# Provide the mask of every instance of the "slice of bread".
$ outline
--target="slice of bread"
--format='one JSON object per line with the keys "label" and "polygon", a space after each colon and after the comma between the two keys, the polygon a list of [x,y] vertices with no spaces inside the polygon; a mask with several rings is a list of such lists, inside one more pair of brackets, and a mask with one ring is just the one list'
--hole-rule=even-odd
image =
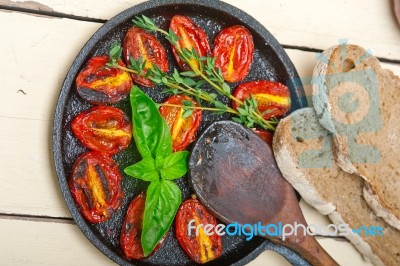
{"label": "slice of bread", "polygon": [[357,175],[346,173],[336,165],[332,151],[332,135],[319,124],[317,116],[312,108],[305,108],[294,112],[289,116],[281,120],[274,135],[273,148],[277,163],[283,175],[309,204],[323,214],[328,215],[335,225],[348,224],[351,229],[363,226],[369,227],[374,226],[383,228],[383,236],[351,233],[345,236],[363,255],[367,259],[376,265],[400,265],[400,252],[399,248],[400,238],[400,232],[387,224],[384,220],[376,216],[366,203],[363,197],[363,190],[364,180]]}
{"label": "slice of bread", "polygon": [[314,69],[313,88],[313,104],[321,124],[334,135],[334,150],[337,163],[345,172],[358,174],[367,181],[363,193],[367,202],[377,215],[383,218],[387,223],[400,230],[400,117],[398,113],[400,109],[399,101],[400,97],[400,78],[396,76],[389,70],[381,69],[379,61],[359,46],[343,44],[338,46],[334,46],[323,52],[319,62]]}

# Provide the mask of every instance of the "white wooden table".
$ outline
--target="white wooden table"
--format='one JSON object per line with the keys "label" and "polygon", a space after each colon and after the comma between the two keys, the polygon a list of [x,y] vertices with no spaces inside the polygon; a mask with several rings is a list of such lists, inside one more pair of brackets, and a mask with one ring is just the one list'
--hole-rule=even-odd
{"label": "white wooden table", "polygon": [[[68,69],[81,47],[104,22],[123,10],[142,1],[134,0],[54,0],[20,1],[0,0],[0,123],[1,127],[0,134],[0,265],[115,265],[87,240],[73,221],[60,192],[55,174],[51,144],[52,124],[56,101],[64,78]],[[262,1],[258,0],[228,0],[230,4],[238,7],[255,17],[279,40],[294,63],[301,77],[310,77],[316,61],[316,53],[338,43],[339,39],[345,39],[368,48],[381,59],[383,65],[400,75],[400,28],[396,23],[392,10],[392,2],[379,0],[301,0]],[[318,238],[323,247],[342,265],[362,265],[366,264],[353,246],[342,238]],[[288,265],[284,258],[267,250],[249,265]],[[301,201],[302,208],[309,223],[328,224],[329,220]]]}

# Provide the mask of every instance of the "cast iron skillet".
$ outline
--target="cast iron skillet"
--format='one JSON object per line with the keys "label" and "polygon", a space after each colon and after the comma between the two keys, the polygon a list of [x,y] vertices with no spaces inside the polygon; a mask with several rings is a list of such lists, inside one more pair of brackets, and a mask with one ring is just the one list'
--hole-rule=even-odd
{"label": "cast iron skillet", "polygon": [[[73,164],[77,157],[87,151],[71,133],[71,121],[78,113],[92,107],[77,95],[75,84],[75,78],[90,57],[108,53],[111,43],[115,40],[121,41],[131,24],[131,19],[137,15],[145,15],[155,20],[156,24],[166,29],[172,16],[178,14],[189,16],[205,30],[212,46],[214,37],[222,28],[237,24],[243,25],[251,31],[255,44],[254,60],[250,72],[245,81],[264,79],[278,81],[287,85],[291,89],[292,111],[307,106],[303,88],[293,64],[277,41],[262,25],[249,15],[238,9],[225,3],[213,0],[207,1],[183,0],[153,0],[132,7],[119,14],[106,23],[92,36],[79,53],[68,72],[62,87],[55,113],[53,133],[53,143],[55,167],[62,193],[73,218],[86,237],[101,251],[111,259],[121,265],[195,265],[181,249],[175,237],[174,230],[170,230],[169,234],[163,246],[154,255],[143,261],[129,261],[125,259],[119,247],[119,237],[123,219],[130,201],[148,186],[145,182],[131,178],[124,174],[122,170],[127,166],[137,162],[140,158],[133,143],[129,148],[113,157],[119,164],[123,179],[123,185],[125,196],[122,206],[109,221],[97,224],[91,224],[84,219],[77,208],[71,196],[67,183]],[[292,263],[298,265],[309,265],[301,257],[287,248],[276,245],[262,238],[254,238],[247,242],[243,236],[223,237],[223,255],[218,259],[206,265],[243,265],[257,257],[263,250],[270,249],[278,252]],[[185,200],[193,193],[186,176],[177,181]],[[229,115],[217,115],[204,114],[200,132],[214,120],[229,119]],[[161,93],[162,88],[144,89],[157,103],[163,101],[167,96]],[[177,65],[172,57],[170,46],[162,36],[156,35],[167,50],[170,67],[170,71]],[[129,101],[123,100],[114,106],[122,109],[127,115],[131,116]],[[238,84],[230,84],[233,89]],[[229,104],[225,99],[221,99],[224,103]]]}

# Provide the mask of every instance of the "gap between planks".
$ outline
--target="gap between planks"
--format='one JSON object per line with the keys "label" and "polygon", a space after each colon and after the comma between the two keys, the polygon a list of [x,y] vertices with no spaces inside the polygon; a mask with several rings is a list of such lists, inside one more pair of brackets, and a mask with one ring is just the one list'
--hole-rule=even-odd
{"label": "gap between planks", "polygon": [[55,223],[70,224],[75,224],[75,223],[72,218],[60,217],[56,217],[37,215],[18,214],[14,214],[0,213],[0,220],[19,220],[37,222]]}
{"label": "gap between planks", "polygon": [[[17,12],[29,15],[49,17],[50,18],[64,18],[69,19],[86,22],[91,22],[103,24],[109,20],[81,16],[73,15],[60,12],[52,11],[54,10],[50,8],[36,9],[31,9],[22,5],[23,6],[15,5],[5,5],[0,2],[0,11],[6,11]],[[308,52],[322,53],[324,51],[321,49],[303,46],[290,45],[281,43],[282,47],[286,49],[298,50]],[[376,57],[382,62],[396,64],[400,64],[400,60],[381,57]]]}
{"label": "gap between planks", "polygon": [[0,2],[0,6],[0,10],[23,13],[31,15],[36,15],[48,17],[53,18],[64,18],[82,21],[90,22],[103,23],[107,22],[107,20],[81,16],[63,13],[62,12],[52,11],[54,10],[50,8],[36,9],[31,9],[27,7],[16,5],[12,5],[8,6],[8,5],[1,4],[3,2]]}
{"label": "gap between planks", "polygon": [[[58,217],[43,216],[37,215],[15,214],[10,214],[0,213],[0,220],[18,220],[34,222],[56,223],[67,224],[76,224],[72,218]],[[314,236],[318,239],[332,239],[338,241],[348,242],[349,241],[345,238],[341,236],[330,236],[316,235]]]}

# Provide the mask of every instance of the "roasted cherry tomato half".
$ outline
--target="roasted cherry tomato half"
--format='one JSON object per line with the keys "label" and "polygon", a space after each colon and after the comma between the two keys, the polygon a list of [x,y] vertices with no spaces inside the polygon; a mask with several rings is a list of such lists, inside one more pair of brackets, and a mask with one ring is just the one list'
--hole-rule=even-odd
{"label": "roasted cherry tomato half", "polygon": [[244,27],[239,25],[235,25],[224,29],[217,35],[214,41],[214,46],[213,55],[216,59],[216,66],[220,68],[224,79],[229,82],[235,82],[243,80],[247,75],[249,73],[253,58],[254,45],[251,33]]}
{"label": "roasted cherry tomato half", "polygon": [[[132,200],[130,204],[123,223],[120,238],[120,244],[123,252],[127,258],[132,259],[139,260],[145,258],[141,244],[141,237],[142,231],[143,217],[145,206],[145,197],[144,193],[141,193]],[[158,250],[166,238],[167,234],[160,240],[160,241],[155,248],[152,253]]]}
{"label": "roasted cherry tomato half", "polygon": [[[97,56],[90,59],[83,70],[78,75],[76,79],[76,83],[78,94],[87,101],[94,104],[102,104],[115,103],[126,97],[129,93],[133,83],[129,73],[117,68],[110,68],[105,65],[109,62],[109,56]],[[124,63],[120,59],[118,64],[125,67]]]}
{"label": "roasted cherry tomato half", "polygon": [[271,146],[272,146],[273,140],[273,135],[272,133],[265,130],[257,129],[253,131],[255,132],[255,133],[268,144]]}
{"label": "roasted cherry tomato half", "polygon": [[80,211],[87,220],[92,223],[104,222],[110,218],[113,214],[121,205],[123,197],[122,185],[121,184],[122,178],[119,172],[117,163],[111,159],[108,155],[98,152],[88,152],[79,157],[76,161],[73,167],[72,173],[69,180],[69,187],[72,195]]}
{"label": "roasted cherry tomato half", "polygon": [[[183,249],[191,259],[198,263],[205,263],[221,256],[222,252],[222,241],[220,236],[213,231],[217,225],[217,221],[197,199],[189,199],[182,204],[179,209],[176,216],[176,234],[178,241]],[[205,226],[212,226],[213,230],[210,229],[211,234],[205,234]],[[197,230],[198,234],[195,234]]]}
{"label": "roasted cherry tomato half", "polygon": [[[163,117],[166,121],[171,131],[172,138],[173,142],[173,151],[180,151],[185,149],[189,144],[195,140],[195,136],[200,125],[202,118],[201,111],[197,109],[193,111],[191,115],[187,117],[184,117],[184,109],[180,107],[170,106],[160,106],[160,112]],[[188,96],[176,95],[167,99],[164,104],[176,105],[183,106],[185,102],[184,101],[190,102],[194,106],[198,106],[197,102],[196,102]]]}
{"label": "roasted cherry tomato half", "polygon": [[[181,39],[177,41],[177,46],[182,50],[186,48],[190,51],[194,49],[199,57],[205,57],[210,55],[211,51],[207,37],[207,36],[203,29],[198,26],[189,18],[184,16],[177,15],[172,18],[170,25],[170,29]],[[179,56],[176,50],[175,46],[172,46],[173,53],[179,65],[182,70],[187,71],[191,69],[187,63],[182,61]],[[195,65],[199,68],[199,63],[197,60],[193,60],[191,63]]]}
{"label": "roasted cherry tomato half", "polygon": [[[288,88],[284,85],[278,82],[275,82],[263,80],[261,81],[254,81],[241,84],[238,86],[234,93],[234,97],[242,101],[247,98],[251,95],[255,98],[258,104],[258,108],[262,115],[265,119],[269,119],[273,117],[278,117],[282,116],[290,110],[291,104],[290,92]],[[235,110],[238,106],[237,103],[233,101],[232,105]]]}
{"label": "roasted cherry tomato half", "polygon": [[[149,33],[144,30],[137,27],[131,27],[128,31],[125,37],[123,45],[123,52],[124,58],[126,63],[129,64],[131,56],[134,60],[138,60],[141,58],[145,64],[144,71],[144,75],[149,69],[153,68],[153,63],[163,72],[168,72],[168,63],[165,50],[164,48],[154,35]],[[143,75],[137,75],[131,74],[134,81],[144,86],[151,87],[155,85]]]}
{"label": "roasted cherry tomato half", "polygon": [[128,147],[131,141],[132,131],[130,120],[120,109],[107,106],[98,106],[82,112],[72,121],[72,130],[74,134],[83,144],[85,146],[93,150],[110,154],[114,154]]}

